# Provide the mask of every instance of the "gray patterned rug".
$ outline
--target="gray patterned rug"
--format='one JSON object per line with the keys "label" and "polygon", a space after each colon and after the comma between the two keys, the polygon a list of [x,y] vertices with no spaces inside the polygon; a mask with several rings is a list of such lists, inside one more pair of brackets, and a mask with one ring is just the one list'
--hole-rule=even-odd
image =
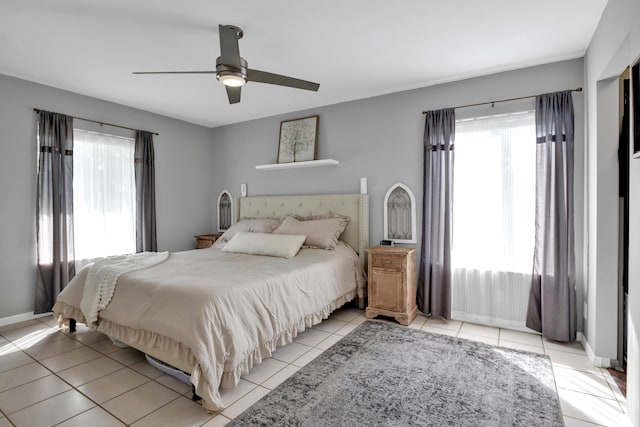
{"label": "gray patterned rug", "polygon": [[412,329],[385,322],[367,321],[295,374],[235,419],[229,426],[439,426],[444,425],[469,426],[563,426],[563,421],[550,360],[545,356]]}

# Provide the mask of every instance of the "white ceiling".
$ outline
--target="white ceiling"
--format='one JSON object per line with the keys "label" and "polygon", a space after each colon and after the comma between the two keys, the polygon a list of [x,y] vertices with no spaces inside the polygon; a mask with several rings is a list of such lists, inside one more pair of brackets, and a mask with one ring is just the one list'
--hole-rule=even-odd
{"label": "white ceiling", "polygon": [[[0,74],[5,74],[211,127],[492,73],[583,56],[608,0],[332,0],[318,1],[294,0],[0,0]],[[240,42],[240,52],[252,68],[318,82],[321,90],[314,92],[249,82],[243,89],[241,104],[229,105],[223,86],[211,75],[134,76],[130,71],[215,69],[215,60],[219,53],[218,24],[235,24],[244,30],[244,38]]]}

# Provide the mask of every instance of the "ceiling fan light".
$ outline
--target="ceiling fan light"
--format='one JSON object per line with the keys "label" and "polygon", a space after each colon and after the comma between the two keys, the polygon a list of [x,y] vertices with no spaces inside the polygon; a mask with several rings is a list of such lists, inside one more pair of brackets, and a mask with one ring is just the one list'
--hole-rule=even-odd
{"label": "ceiling fan light", "polygon": [[246,82],[246,81],[243,77],[232,74],[224,74],[226,75],[221,75],[217,78],[223,85],[231,87],[238,87],[243,86]]}

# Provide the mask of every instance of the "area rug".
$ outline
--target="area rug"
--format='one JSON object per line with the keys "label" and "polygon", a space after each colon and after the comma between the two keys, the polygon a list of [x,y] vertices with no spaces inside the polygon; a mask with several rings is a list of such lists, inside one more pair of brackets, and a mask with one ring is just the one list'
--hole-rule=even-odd
{"label": "area rug", "polygon": [[280,385],[229,424],[235,426],[437,426],[445,425],[468,426],[563,426],[563,421],[550,359],[545,356],[412,329],[387,322],[368,320]]}

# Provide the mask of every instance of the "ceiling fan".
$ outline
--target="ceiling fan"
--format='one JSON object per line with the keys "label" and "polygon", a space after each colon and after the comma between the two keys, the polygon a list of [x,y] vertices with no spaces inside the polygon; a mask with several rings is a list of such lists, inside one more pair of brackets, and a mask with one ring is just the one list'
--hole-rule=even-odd
{"label": "ceiling fan", "polygon": [[243,36],[243,31],[238,27],[231,25],[219,25],[220,47],[221,54],[216,60],[216,71],[165,71],[133,72],[133,74],[216,74],[216,78],[225,86],[230,104],[240,103],[241,87],[248,82],[256,82],[283,86],[314,91],[318,91],[320,84],[286,76],[248,68],[248,62],[240,56],[238,42]]}

